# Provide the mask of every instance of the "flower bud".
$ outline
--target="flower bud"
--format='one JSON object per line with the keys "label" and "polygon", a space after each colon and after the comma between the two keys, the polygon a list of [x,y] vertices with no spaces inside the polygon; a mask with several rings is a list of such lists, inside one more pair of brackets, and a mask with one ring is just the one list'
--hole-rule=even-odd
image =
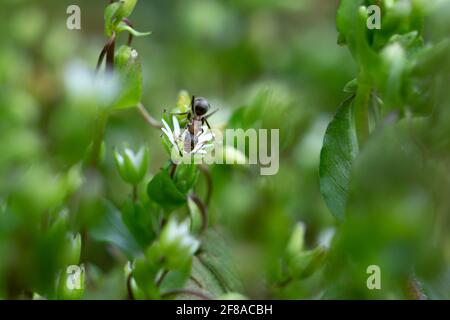
{"label": "flower bud", "polygon": [[190,111],[191,97],[187,91],[182,90],[179,94],[178,96],[177,105],[176,105],[178,112],[186,112]]}
{"label": "flower bud", "polygon": [[288,272],[291,277],[295,279],[303,279],[309,277],[321,267],[322,267],[326,257],[327,250],[324,247],[320,246],[312,250],[300,252],[290,258],[287,262],[288,268]]}
{"label": "flower bud", "polygon": [[78,232],[77,234],[76,234],[71,233],[67,234],[68,243],[67,256],[67,264],[72,265],[76,265],[79,263],[81,252],[81,236]]}
{"label": "flower bud", "polygon": [[83,265],[80,266],[76,265],[70,265],[63,271],[59,275],[57,283],[57,299],[68,300],[77,300],[82,298],[84,293],[85,285],[85,270]]}
{"label": "flower bud", "polygon": [[[182,113],[189,112],[191,109],[191,97],[187,91],[183,90],[179,92],[176,106],[177,107],[172,110],[173,113]],[[177,118],[181,127],[185,127],[186,126],[188,121],[186,115],[178,115]],[[168,120],[167,118],[166,121]]]}
{"label": "flower bud", "polygon": [[185,220],[184,222],[180,223],[173,219],[171,219],[164,227],[160,235],[159,246],[160,253],[164,258],[165,267],[169,269],[176,269],[181,267],[188,263],[200,245],[199,241],[190,235],[189,230],[189,221]]}
{"label": "flower bud", "polygon": [[304,243],[305,227],[303,223],[299,222],[295,226],[290,239],[286,248],[286,263],[290,277],[296,279],[302,279],[310,276],[322,266],[326,256],[326,247],[320,246],[312,250],[304,251]]}
{"label": "flower bud", "polygon": [[137,0],[121,0],[121,5],[118,11],[117,10],[117,15],[121,17],[126,18],[130,16],[134,9],[137,3]]}
{"label": "flower bud", "polygon": [[149,158],[148,149],[142,146],[136,154],[131,149],[127,148],[120,152],[114,149],[114,157],[116,165],[120,175],[124,181],[135,185],[139,183],[144,177],[147,171]]}
{"label": "flower bud", "polygon": [[299,222],[295,226],[290,239],[287,246],[287,254],[291,256],[294,256],[299,253],[303,250],[305,227],[303,223]]}

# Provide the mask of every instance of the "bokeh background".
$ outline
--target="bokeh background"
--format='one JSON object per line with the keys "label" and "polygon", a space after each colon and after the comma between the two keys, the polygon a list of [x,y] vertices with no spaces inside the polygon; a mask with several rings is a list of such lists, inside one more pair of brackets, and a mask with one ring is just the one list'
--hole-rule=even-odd
{"label": "bokeh background", "polygon": [[[328,246],[339,224],[327,208],[320,194],[318,172],[320,150],[326,127],[339,105],[348,96],[343,90],[344,85],[355,77],[357,69],[347,48],[338,46],[335,19],[338,1],[318,0],[141,0],[130,19],[138,31],[153,31],[151,36],[135,39],[133,45],[139,53],[143,68],[143,104],[155,118],[161,118],[163,110],[175,107],[180,90],[206,97],[219,112],[211,118],[213,126],[280,128],[280,172],[274,176],[260,176],[258,167],[212,166],[214,191],[210,209],[211,224],[225,235],[243,285],[243,295],[254,298],[285,298],[300,299],[331,298],[404,298],[396,289],[376,293],[352,287],[351,279],[366,278],[365,270],[350,269],[345,276],[326,276],[323,270],[308,278],[278,287],[275,281],[278,263],[295,224],[301,221],[306,226],[305,247],[313,248],[320,244]],[[74,91],[68,79],[84,68],[94,69],[98,55],[106,40],[103,31],[103,11],[108,1],[50,0],[35,1],[3,0],[0,19],[0,207],[6,207],[5,201],[12,195],[19,218],[13,218],[0,210],[0,283],[0,296],[6,297],[11,288],[33,282],[44,288],[51,276],[53,256],[59,246],[47,238],[37,245],[32,242],[39,238],[35,226],[44,222],[39,214],[65,197],[64,190],[77,182],[62,178],[85,154],[95,128],[95,120],[89,95]],[[148,146],[150,153],[150,176],[158,171],[168,159],[160,140],[160,132],[145,123],[135,108],[115,112],[110,118],[106,130],[102,184],[94,178],[80,196],[89,199],[79,211],[82,218],[72,218],[72,227],[76,232],[79,221],[95,221],[98,198],[106,197],[119,206],[129,195],[130,190],[117,173],[112,155],[112,149],[125,143],[136,149],[141,145]],[[126,296],[123,271],[126,258],[112,246],[92,241],[84,257],[87,267],[87,286],[84,298],[122,299]],[[347,245],[351,252],[378,250],[399,229],[407,233],[423,223],[419,218],[411,222],[407,214],[402,216],[410,225],[388,220],[385,214],[373,220],[355,221],[353,227],[364,226],[361,232],[348,232],[336,254],[344,255]],[[450,242],[448,235],[448,219],[443,218],[434,261],[424,274],[430,279],[429,292],[441,298],[449,298]],[[72,4],[80,5],[82,30],[67,30],[66,25],[66,8]],[[382,257],[397,270],[405,266],[400,249]],[[380,197],[367,198],[364,203],[382,202],[390,209],[395,201]],[[411,245],[405,244],[408,249],[416,250],[415,241],[429,240],[411,231]],[[428,211],[419,194],[409,206]],[[449,23],[442,17],[440,27],[446,31]],[[366,254],[368,264],[377,263],[371,254]],[[377,224],[376,233],[370,235],[370,227]],[[405,260],[424,258],[406,255]],[[328,290],[330,281],[335,281],[333,290]],[[434,28],[428,35],[438,38]]]}

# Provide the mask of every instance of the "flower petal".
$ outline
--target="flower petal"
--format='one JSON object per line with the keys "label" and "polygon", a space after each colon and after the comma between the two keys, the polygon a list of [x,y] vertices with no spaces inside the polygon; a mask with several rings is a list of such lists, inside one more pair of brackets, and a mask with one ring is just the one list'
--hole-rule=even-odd
{"label": "flower petal", "polygon": [[170,132],[172,132],[171,128],[170,127],[164,119],[162,119],[162,122],[166,129],[167,130]]}
{"label": "flower petal", "polygon": [[191,153],[195,153],[202,149],[203,148],[203,144],[199,143],[197,143],[193,150],[192,149]]}
{"label": "flower petal", "polygon": [[213,136],[210,132],[207,133],[199,136],[198,141],[198,143],[202,143],[212,140]]}
{"label": "flower petal", "polygon": [[202,149],[205,149],[210,148],[214,146],[214,144],[205,144],[207,145],[203,145]]}
{"label": "flower petal", "polygon": [[173,134],[170,132],[165,128],[161,128],[161,129],[166,136],[168,137],[170,141],[173,141]]}
{"label": "flower petal", "polygon": [[178,120],[176,116],[173,116],[172,120],[174,128],[174,133],[175,137],[179,137],[180,135],[180,126]]}

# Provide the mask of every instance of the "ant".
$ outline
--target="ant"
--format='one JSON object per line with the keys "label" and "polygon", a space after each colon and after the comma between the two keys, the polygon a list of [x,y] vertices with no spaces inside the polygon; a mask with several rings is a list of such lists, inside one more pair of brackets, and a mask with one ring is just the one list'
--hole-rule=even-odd
{"label": "ant", "polygon": [[203,133],[203,129],[202,126],[206,123],[207,127],[211,132],[211,127],[207,119],[219,110],[217,109],[212,112],[207,114],[210,108],[210,104],[207,99],[202,97],[198,97],[192,96],[191,103],[191,110],[186,112],[178,113],[171,113],[174,115],[187,115],[188,122],[186,126],[187,134],[185,135],[185,139],[184,143],[186,151],[193,151],[198,142],[199,135]]}

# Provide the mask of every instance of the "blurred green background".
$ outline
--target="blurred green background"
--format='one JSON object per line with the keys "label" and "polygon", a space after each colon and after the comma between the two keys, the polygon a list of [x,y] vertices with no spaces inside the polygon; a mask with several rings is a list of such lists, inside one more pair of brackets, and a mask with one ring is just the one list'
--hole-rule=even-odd
{"label": "blurred green background", "polygon": [[[386,282],[395,283],[389,276],[404,273],[410,259],[431,263],[425,266],[430,292],[441,298],[449,298],[450,239],[448,233],[448,212],[445,203],[439,241],[431,257],[406,253],[403,261],[401,252],[417,249],[430,239],[425,231],[415,232],[415,228],[432,222],[431,218],[389,215],[389,210],[406,210],[394,195],[408,182],[406,173],[378,183],[380,193],[374,194],[365,179],[360,185],[368,191],[354,205],[377,207],[382,212],[381,216],[347,222],[342,229],[359,231],[343,233],[334,251],[332,271],[322,270],[308,278],[278,287],[276,281],[279,261],[295,224],[300,221],[306,226],[305,247],[313,248],[320,244],[329,245],[331,237],[339,224],[328,210],[320,194],[318,172],[320,150],[326,127],[339,105],[348,96],[342,89],[355,76],[357,69],[347,48],[338,46],[335,19],[338,1],[315,0],[141,0],[130,19],[139,31],[153,31],[151,36],[135,39],[133,45],[139,53],[143,68],[143,105],[158,120],[164,110],[174,108],[180,90],[206,97],[219,112],[211,118],[212,126],[280,128],[280,170],[276,176],[260,176],[258,167],[212,166],[214,191],[209,213],[212,225],[225,235],[244,287],[242,294],[252,298],[403,298],[402,294],[389,286],[382,293],[365,290],[366,269],[348,268],[343,263],[345,253],[350,252],[361,258],[361,263],[387,265]],[[69,228],[78,233],[80,226],[94,224],[99,215],[99,199],[105,197],[118,206],[130,195],[130,189],[120,178],[114,166],[112,149],[125,143],[136,149],[144,143],[150,150],[150,176],[164,166],[167,156],[160,142],[160,132],[148,126],[134,108],[116,112],[109,118],[105,139],[105,158],[101,177],[92,175],[77,196],[83,199],[81,207],[72,208],[68,196],[79,184],[76,164],[84,157],[96,127],[93,103],[88,92],[75,90],[69,79],[84,71],[83,67],[94,70],[98,55],[106,40],[103,31],[103,11],[108,1],[35,1],[3,0],[0,21],[0,297],[7,297],[9,293],[30,283],[44,292],[58,264],[52,252],[58,252],[62,235],[41,239],[39,226],[48,223],[43,217],[65,200],[70,209]],[[112,246],[92,240],[81,258],[87,266],[85,298],[126,298],[123,270],[127,258]],[[82,30],[66,29],[66,8],[72,4],[80,5]],[[407,203],[407,207],[422,212],[429,210],[426,197],[417,189],[416,197]],[[387,246],[396,241],[399,231],[409,243],[378,255]],[[385,150],[381,149],[372,159],[374,172],[386,172],[380,160]],[[392,186],[392,199],[387,196],[383,184]],[[245,117],[236,116],[238,110],[250,110]],[[6,203],[17,215],[7,214]],[[204,190],[204,181],[200,181],[200,193]],[[442,18],[442,29],[449,27]],[[359,286],[353,283],[361,279]]]}

